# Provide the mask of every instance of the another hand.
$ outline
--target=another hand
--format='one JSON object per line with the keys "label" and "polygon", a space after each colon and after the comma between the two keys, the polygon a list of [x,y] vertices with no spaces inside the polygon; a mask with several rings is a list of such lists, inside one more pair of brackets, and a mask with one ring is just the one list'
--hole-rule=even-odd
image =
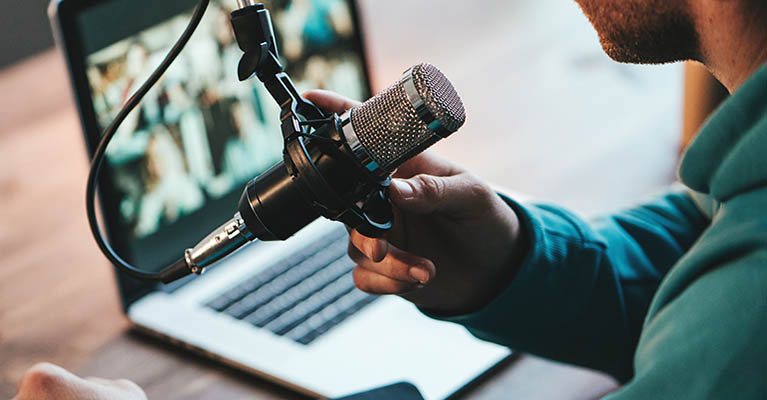
{"label": "another hand", "polygon": [[[398,294],[426,310],[453,315],[475,311],[488,303],[511,281],[526,250],[520,234],[519,220],[513,211],[488,185],[461,168],[426,151],[402,165],[394,175],[389,194],[394,206],[394,226],[384,239],[367,238],[356,231],[350,233],[349,255],[357,264],[354,273],[355,285],[362,290],[374,294]],[[358,103],[329,92],[311,91],[305,97],[327,111],[340,113]]]}
{"label": "another hand", "polygon": [[18,385],[18,394],[11,400],[146,400],[147,398],[141,388],[131,381],[125,380],[109,380],[98,378],[81,378],[76,376],[60,367],[47,363],[40,363],[28,370]]}

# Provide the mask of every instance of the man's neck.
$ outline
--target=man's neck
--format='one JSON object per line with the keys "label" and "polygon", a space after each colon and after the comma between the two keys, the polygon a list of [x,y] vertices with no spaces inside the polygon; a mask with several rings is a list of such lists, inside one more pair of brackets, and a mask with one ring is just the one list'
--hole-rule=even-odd
{"label": "man's neck", "polygon": [[701,60],[726,87],[732,93],[750,77],[759,66],[767,62],[767,7],[755,2],[752,10],[742,4],[748,2],[705,0],[691,5],[700,41]]}

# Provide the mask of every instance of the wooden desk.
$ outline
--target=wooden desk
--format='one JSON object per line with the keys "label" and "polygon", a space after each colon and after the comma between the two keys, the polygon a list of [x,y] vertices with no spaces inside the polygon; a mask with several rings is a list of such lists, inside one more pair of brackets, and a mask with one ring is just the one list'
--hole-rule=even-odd
{"label": "wooden desk", "polygon": [[[585,19],[572,3],[557,8],[538,2],[494,2],[482,7],[465,6],[465,2],[434,0],[420,2],[363,0],[375,84],[380,90],[407,66],[421,60],[431,60],[448,74],[462,93],[470,116],[464,133],[440,145],[437,151],[462,163],[494,183],[565,204],[587,213],[633,202],[638,196],[670,182],[674,174],[681,102],[681,73],[677,67],[629,67],[611,63],[602,53]],[[49,360],[85,375],[131,378],[146,389],[151,399],[268,398],[296,398],[300,396],[264,381],[130,333],[129,324],[121,312],[111,271],[88,234],[83,202],[87,164],[78,120],[70,98],[66,74],[58,55],[49,52],[0,73],[0,397],[12,397],[18,379],[34,362]],[[467,398],[579,399],[596,397],[615,388],[613,380],[596,373],[524,355],[466,394]],[[419,22],[426,12],[452,29],[426,36]],[[416,37],[419,46],[401,46]],[[558,21],[546,27],[541,21]]]}

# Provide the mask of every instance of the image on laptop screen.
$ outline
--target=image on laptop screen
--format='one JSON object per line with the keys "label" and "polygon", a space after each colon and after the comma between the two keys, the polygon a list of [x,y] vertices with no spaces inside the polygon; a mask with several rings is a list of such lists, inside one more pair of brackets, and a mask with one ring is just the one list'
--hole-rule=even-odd
{"label": "image on laptop screen", "polygon": [[[173,254],[234,214],[237,198],[248,181],[281,160],[282,139],[279,127],[279,108],[258,79],[240,82],[237,77],[237,64],[242,54],[235,41],[228,17],[236,4],[233,0],[212,1],[198,29],[180,56],[118,130],[106,153],[107,176],[114,189],[107,197],[107,206],[118,208],[119,228],[127,245],[127,258],[145,267],[167,261],[162,247],[174,247]],[[123,104],[159,64],[188,23],[194,3],[188,1],[149,2],[152,12],[141,12],[137,2],[114,1],[95,6],[81,14],[78,21],[85,53],[85,66],[95,113],[101,130],[108,126]],[[347,2],[340,0],[298,0],[264,2],[272,14],[282,63],[300,91],[315,89],[332,90],[356,99],[364,99],[369,95],[351,10]],[[126,15],[123,24],[132,28],[105,26],[106,15]]]}

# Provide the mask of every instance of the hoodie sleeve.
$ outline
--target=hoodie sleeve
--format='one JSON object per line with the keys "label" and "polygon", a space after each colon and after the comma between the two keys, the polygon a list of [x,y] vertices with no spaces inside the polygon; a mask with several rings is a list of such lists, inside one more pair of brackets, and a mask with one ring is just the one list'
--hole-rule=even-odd
{"label": "hoodie sleeve", "polygon": [[473,314],[445,318],[433,317],[461,324],[478,338],[551,359],[604,371],[624,382],[633,376],[632,359],[651,299],[667,271],[691,246],[709,223],[686,193],[670,193],[647,204],[587,223],[564,209],[549,205],[523,205],[504,197],[520,218],[530,241],[529,251],[518,273],[508,287],[484,308]]}

